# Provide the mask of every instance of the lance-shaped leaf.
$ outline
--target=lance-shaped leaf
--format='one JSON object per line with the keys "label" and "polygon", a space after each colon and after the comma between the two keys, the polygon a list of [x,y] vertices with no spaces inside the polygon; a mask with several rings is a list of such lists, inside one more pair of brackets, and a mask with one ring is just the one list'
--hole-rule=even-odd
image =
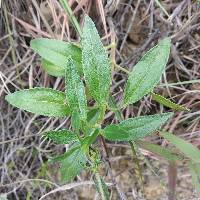
{"label": "lance-shaped leaf", "polygon": [[81,142],[82,148],[84,151],[89,151],[89,146],[94,143],[96,139],[99,134],[99,129],[95,129],[95,131],[94,129],[90,135],[85,137]]}
{"label": "lance-shaped leaf", "polygon": [[[38,38],[40,39],[35,39],[31,41],[31,48],[37,53],[44,59],[49,62],[48,63],[48,64],[44,61],[46,65],[44,67],[48,74],[50,71],[50,75],[57,76],[64,76],[64,71],[65,67],[67,64],[68,56],[71,56],[75,63],[75,65],[78,69],[79,73],[82,73],[81,56],[81,49],[75,45],[71,43],[58,40],[43,38]],[[52,71],[53,65],[55,65],[53,70]],[[49,66],[49,63],[51,63],[51,66]],[[57,69],[59,70],[57,72],[56,68]],[[62,68],[60,69],[57,68]]]}
{"label": "lance-shaped leaf", "polygon": [[165,106],[173,109],[179,111],[188,111],[190,110],[185,107],[181,105],[179,105],[175,103],[168,99],[167,99],[164,97],[155,93],[151,92],[152,98],[159,103]]}
{"label": "lance-shaped leaf", "polygon": [[184,154],[194,162],[200,162],[200,151],[197,147],[186,141],[176,136],[175,135],[168,132],[160,132],[160,135],[170,142],[172,144]]}
{"label": "lance-shaped leaf", "polygon": [[64,129],[55,131],[54,130],[45,132],[44,135],[46,138],[50,139],[59,144],[68,144],[73,142],[78,141],[78,138],[76,134],[66,129]]}
{"label": "lance-shaped leaf", "polygon": [[161,78],[162,73],[164,70],[167,63],[170,51],[170,38],[166,38],[164,39],[158,43],[158,45],[149,50],[134,67],[132,71],[129,75],[125,88],[124,101],[125,106],[129,104],[134,103],[139,100],[145,95],[152,91],[152,90],[160,80]]}
{"label": "lance-shaped leaf", "polygon": [[101,41],[95,26],[92,20],[87,16],[86,15],[83,29],[83,33],[81,42],[82,46],[82,60],[84,76],[86,81],[87,86],[91,95],[99,105],[104,105],[107,100],[109,92],[109,90],[111,82],[111,68],[108,60],[108,56],[106,51]]}
{"label": "lance-shaped leaf", "polygon": [[65,90],[68,102],[68,104],[70,108],[72,113],[75,113],[76,116],[79,115],[81,120],[86,120],[87,118],[87,102],[86,98],[84,85],[80,77],[76,68],[75,64],[71,58],[69,58],[68,61],[66,69],[65,77],[66,83],[66,90]]}
{"label": "lance-shaped leaf", "polygon": [[181,160],[182,158],[182,157],[173,151],[168,149],[165,148],[167,147],[163,147],[159,145],[150,143],[145,141],[137,141],[137,143],[141,148],[145,149],[162,157],[167,160],[172,161]]}
{"label": "lance-shaped leaf", "polygon": [[62,160],[61,161],[61,178],[62,182],[64,182],[72,180],[75,176],[79,174],[83,168],[84,168],[87,161],[87,159],[84,153],[81,148],[77,148],[75,147],[71,149],[65,154],[65,158]]}
{"label": "lance-shaped leaf", "polygon": [[15,92],[11,94],[7,95],[5,99],[11,104],[14,106],[19,108],[33,113],[36,114],[47,116],[62,117],[66,116],[70,113],[69,108],[66,102],[66,97],[64,93],[59,91],[54,90],[49,88],[35,88],[31,89],[27,89]]}
{"label": "lance-shaped leaf", "polygon": [[57,77],[61,77],[65,75],[65,71],[63,67],[56,66],[56,65],[44,59],[43,58],[41,63],[44,70],[50,75]]}
{"label": "lance-shaped leaf", "polygon": [[142,116],[128,119],[120,122],[120,124],[116,125],[110,125],[105,128],[103,132],[103,135],[106,139],[116,141],[128,141],[141,139],[157,130],[171,117],[173,113],[162,113],[164,114],[159,114],[146,116]]}
{"label": "lance-shaped leaf", "polygon": [[96,124],[97,120],[98,122],[100,112],[98,108],[93,108],[95,109],[91,109],[87,114],[87,119],[88,123],[92,124],[92,125]]}

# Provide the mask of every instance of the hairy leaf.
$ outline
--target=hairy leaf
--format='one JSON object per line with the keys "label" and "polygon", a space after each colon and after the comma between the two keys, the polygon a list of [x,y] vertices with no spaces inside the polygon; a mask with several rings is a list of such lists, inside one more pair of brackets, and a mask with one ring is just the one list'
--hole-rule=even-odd
{"label": "hairy leaf", "polygon": [[165,98],[165,97],[162,96],[152,92],[151,94],[153,99],[159,103],[167,107],[171,108],[175,110],[182,111],[188,111],[190,110],[185,107],[181,105],[179,105],[175,103],[170,100]]}
{"label": "hairy leaf", "polygon": [[81,120],[87,120],[87,102],[85,93],[85,89],[82,80],[81,80],[77,70],[73,61],[70,57],[68,60],[68,64],[67,64],[65,76],[66,84],[66,90],[65,90],[69,106],[73,115],[74,112],[77,117],[77,113]]}
{"label": "hairy leaf", "polygon": [[159,145],[154,144],[144,141],[137,141],[137,145],[138,143],[140,147],[147,150],[160,156],[167,160],[172,161],[180,160],[182,159],[181,156],[172,151],[168,149],[165,148],[167,147],[163,147]]}
{"label": "hairy leaf", "polygon": [[170,38],[166,38],[161,41],[154,47],[148,51],[134,67],[132,71],[129,75],[125,88],[124,101],[125,106],[129,104],[134,103],[139,100],[145,95],[152,91],[153,87],[154,88],[161,78],[162,73],[167,63],[170,51]]}
{"label": "hairy leaf", "polygon": [[76,150],[80,149],[80,145],[78,142],[76,143],[66,152],[60,155],[55,156],[49,159],[48,162],[51,163],[60,162],[64,160],[64,159],[68,157]]}
{"label": "hairy leaf", "polygon": [[100,112],[98,108],[93,108],[95,109],[92,109],[88,112],[87,117],[87,121],[91,124],[95,124],[97,121],[99,117]]}
{"label": "hairy leaf", "polygon": [[67,157],[61,161],[61,178],[62,182],[70,181],[70,180],[74,179],[75,176],[79,174],[84,167],[87,161],[87,159],[84,153],[81,148],[75,149],[73,148],[69,150],[69,153]]}
{"label": "hairy leaf", "polygon": [[77,135],[74,133],[66,129],[61,129],[63,130],[56,130],[58,131],[51,130],[53,131],[48,131],[44,133],[45,137],[48,137],[46,138],[50,139],[59,144],[68,144],[73,142],[78,141]]}
{"label": "hairy leaf", "polygon": [[59,77],[64,76],[65,72],[64,68],[63,67],[59,67],[52,63],[44,59],[42,59],[42,66],[45,71],[50,75],[57,77]]}
{"label": "hairy leaf", "polygon": [[82,148],[86,151],[90,150],[89,149],[89,146],[94,143],[96,139],[99,134],[99,129],[97,129],[93,130],[93,131],[90,135],[85,137],[81,142]]}
{"label": "hairy leaf", "polygon": [[105,49],[104,48],[97,31],[95,26],[91,19],[87,16],[86,15],[83,29],[82,42],[81,40],[82,48],[82,56],[83,70],[87,86],[91,95],[99,105],[104,105],[107,100],[109,92],[109,90],[111,82],[111,67],[108,60],[108,56]]}
{"label": "hairy leaf", "polygon": [[178,137],[173,134],[166,132],[160,132],[160,135],[170,142],[172,144],[184,154],[194,162],[200,162],[200,150],[196,147],[190,143]]}
{"label": "hairy leaf", "polygon": [[34,88],[32,89],[27,89],[15,92],[6,96],[6,100],[11,104],[14,106],[36,114],[47,116],[62,117],[66,116],[70,113],[69,108],[66,102],[66,97],[64,93],[59,91],[54,90],[49,88]]}
{"label": "hairy leaf", "polygon": [[[75,63],[75,65],[78,69],[79,73],[82,73],[81,56],[81,52],[80,48],[75,45],[71,43],[58,40],[43,38],[38,38],[40,39],[35,39],[31,41],[31,48],[37,53],[44,59],[49,62],[52,63],[50,68],[46,64],[45,67],[47,72],[50,72],[50,75],[57,76],[64,76],[64,73],[62,73],[67,63],[68,57],[69,56],[71,56]],[[53,69],[52,70],[52,65],[55,65]],[[60,68],[62,69],[57,69]]]}
{"label": "hairy leaf", "polygon": [[117,119],[117,120],[122,121],[123,121],[123,118],[119,108],[118,107],[113,97],[112,97],[110,94],[108,103],[110,110],[112,110],[114,112]]}
{"label": "hairy leaf", "polygon": [[159,114],[146,116],[142,116],[128,119],[120,122],[120,124],[116,125],[113,124],[106,127],[103,132],[104,137],[109,140],[118,141],[128,141],[141,139],[157,130],[171,117],[173,113],[162,113],[164,114]]}

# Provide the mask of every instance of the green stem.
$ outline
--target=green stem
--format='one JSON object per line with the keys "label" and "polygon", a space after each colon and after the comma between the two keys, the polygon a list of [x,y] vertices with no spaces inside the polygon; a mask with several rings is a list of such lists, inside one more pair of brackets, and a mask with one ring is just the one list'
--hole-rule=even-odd
{"label": "green stem", "polygon": [[115,63],[114,62],[114,66],[120,70],[128,74],[130,74],[130,72],[124,68],[120,66]]}
{"label": "green stem", "polygon": [[100,195],[102,200],[109,200],[108,191],[106,186],[98,172],[96,172],[95,175],[95,184]]}
{"label": "green stem", "polygon": [[114,43],[112,43],[106,46],[103,47],[107,50],[113,47],[116,47],[116,44]]}
{"label": "green stem", "polygon": [[82,36],[82,32],[79,24],[76,18],[73,13],[73,12],[70,7],[67,1],[68,0],[60,0],[60,2],[63,8],[66,12],[68,16],[69,17],[71,22],[75,28],[80,37]]}
{"label": "green stem", "polygon": [[[143,190],[143,179],[142,172],[139,161],[138,156],[137,156],[135,148],[136,144],[134,142],[130,141],[129,140],[129,144],[130,144],[133,156],[133,159],[136,164],[136,168],[135,169],[136,173],[138,173],[140,179],[140,183],[142,187]],[[110,96],[109,100],[109,104],[110,104],[112,108],[114,108],[113,112],[114,112],[116,116],[119,121],[123,121],[123,116],[121,114],[121,112],[120,112],[118,107],[115,102],[112,96]]]}
{"label": "green stem", "polygon": [[157,5],[158,6],[159,6],[162,11],[166,14],[168,18],[170,17],[167,11],[166,10],[159,1],[160,0],[155,0],[155,2]]}
{"label": "green stem", "polygon": [[133,159],[136,164],[136,168],[135,169],[136,175],[140,176],[139,177],[140,183],[142,187],[142,188],[144,191],[143,184],[144,186],[143,181],[143,177],[141,168],[137,154],[135,148],[135,143],[131,141],[129,141],[129,145],[130,144],[133,155]]}

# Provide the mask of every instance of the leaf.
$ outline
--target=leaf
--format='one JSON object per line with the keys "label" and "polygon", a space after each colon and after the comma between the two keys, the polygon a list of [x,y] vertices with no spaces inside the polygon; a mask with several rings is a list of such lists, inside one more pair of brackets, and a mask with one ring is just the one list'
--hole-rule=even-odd
{"label": "leaf", "polygon": [[42,59],[42,63],[41,63],[44,70],[50,75],[57,77],[61,77],[65,75],[65,71],[63,67],[59,67],[54,64],[53,64],[50,62],[44,59]]}
{"label": "leaf", "polygon": [[74,61],[70,58],[69,57],[68,63],[66,68],[65,77],[65,93],[66,93],[69,106],[72,112],[77,111],[80,116],[80,117],[82,120],[86,120],[87,116],[87,102],[85,93],[85,89],[82,81],[75,66],[75,65]]}
{"label": "leaf", "polygon": [[85,137],[81,142],[82,147],[85,151],[85,152],[89,151],[89,146],[94,143],[96,139],[99,134],[99,129],[97,129],[93,130],[93,131],[90,135]]}
{"label": "leaf", "polygon": [[165,106],[171,108],[175,110],[182,111],[188,111],[190,110],[185,107],[181,105],[179,105],[175,103],[168,99],[167,99],[164,97],[155,93],[151,92],[152,98],[159,103],[160,103]]}
{"label": "leaf", "polygon": [[36,114],[47,116],[62,117],[69,115],[70,111],[68,106],[66,103],[66,98],[64,93],[59,91],[48,88],[34,88],[32,89],[26,89],[12,93],[12,94],[7,95],[5,99],[11,104],[14,106]]}
{"label": "leaf", "polygon": [[145,149],[162,157],[169,161],[174,161],[183,159],[181,157],[181,156],[172,151],[168,149],[165,148],[167,147],[163,147],[159,145],[154,144],[144,141],[137,141],[137,143],[141,148]]}
{"label": "leaf", "polygon": [[192,181],[196,189],[196,190],[200,196],[200,166],[198,162],[198,164],[196,163],[189,162],[188,166],[191,174],[192,176]]}
{"label": "leaf", "polygon": [[109,193],[108,188],[101,176],[97,173],[95,173],[95,176],[93,178],[96,188],[101,197],[102,200],[107,200],[111,199],[109,197]]}
{"label": "leaf", "polygon": [[190,143],[170,133],[166,132],[160,132],[160,135],[170,142],[172,144],[184,154],[194,162],[200,162],[200,150],[196,147]]}
{"label": "leaf", "polygon": [[53,131],[48,131],[44,133],[45,137],[48,137],[46,138],[50,139],[59,144],[68,144],[73,142],[78,141],[77,135],[74,133],[66,129],[61,129],[63,130],[56,130],[58,131],[51,130]]}
{"label": "leaf", "polygon": [[87,120],[90,124],[94,125],[97,121],[99,118],[99,116],[100,112],[98,108],[93,108],[95,109],[91,109],[87,114]]}
{"label": "leaf", "polygon": [[130,139],[130,134],[119,125],[121,124],[117,125],[112,124],[107,126],[106,126],[103,131],[103,135],[106,139],[116,141],[129,141]]}
{"label": "leaf", "polygon": [[84,167],[87,161],[87,159],[80,145],[80,143],[75,143],[67,152],[61,155],[52,158],[48,161],[51,163],[59,161],[61,164],[60,173],[61,171],[61,181],[63,182],[67,182],[75,178],[75,176],[79,174]]}
{"label": "leaf", "polygon": [[117,119],[117,120],[122,121],[123,121],[123,118],[119,108],[118,107],[113,97],[110,95],[109,98],[108,104],[111,110],[114,112]]}
{"label": "leaf", "polygon": [[125,88],[124,101],[125,107],[129,104],[134,103],[141,99],[141,98],[147,94],[152,91],[152,90],[160,80],[165,67],[167,63],[170,51],[170,38],[166,38],[161,41],[154,47],[148,51],[134,67],[132,71],[129,75]]}
{"label": "leaf", "polygon": [[108,60],[108,56],[106,51],[101,41],[95,26],[92,20],[87,16],[86,15],[83,29],[83,33],[81,42],[82,46],[82,60],[84,76],[86,81],[87,86],[91,95],[94,99],[99,105],[104,105],[106,102],[108,97],[110,85],[111,83],[111,67]]}
{"label": "leaf", "polygon": [[165,113],[161,114],[158,114],[146,116],[142,116],[128,119],[120,122],[121,123],[117,125],[111,124],[113,125],[108,125],[103,131],[103,135],[106,139],[116,141],[128,141],[141,139],[157,130],[171,117],[173,113]]}
{"label": "leaf", "polygon": [[94,127],[97,122],[98,122],[100,114],[100,112],[99,108],[95,108],[89,107],[92,108],[88,111],[87,116],[87,121],[84,125],[83,127],[82,125],[83,132],[87,134],[88,137],[94,130]]}
{"label": "leaf", "polygon": [[71,180],[75,178],[81,171],[84,167],[87,161],[87,159],[84,153],[81,148],[75,149],[73,148],[69,150],[69,153],[67,157],[61,161],[61,178],[62,182],[66,182]]}
{"label": "leaf", "polygon": [[62,161],[66,158],[70,156],[75,150],[80,149],[80,144],[78,143],[74,143],[76,144],[72,145],[72,147],[66,152],[60,155],[53,157],[48,160],[49,163],[61,162]]}
{"label": "leaf", "polygon": [[[63,72],[64,68],[67,64],[68,56],[71,56],[75,63],[75,65],[78,69],[79,73],[82,74],[81,55],[81,49],[75,45],[71,43],[58,40],[44,38],[41,38],[37,39],[31,40],[31,48],[37,53],[44,59],[49,62],[52,63],[50,68],[46,64],[45,67],[47,72],[50,72],[50,75],[58,76],[59,75],[64,76],[64,73],[60,73]],[[55,66],[52,71],[52,65],[56,65]],[[58,68],[62,68],[60,69],[57,71]]]}

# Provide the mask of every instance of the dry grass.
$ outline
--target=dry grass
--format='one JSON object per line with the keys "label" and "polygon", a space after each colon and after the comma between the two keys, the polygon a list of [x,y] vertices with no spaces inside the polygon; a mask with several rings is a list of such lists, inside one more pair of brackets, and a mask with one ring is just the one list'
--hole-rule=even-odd
{"label": "dry grass", "polygon": [[[4,99],[5,95],[20,89],[40,86],[63,90],[63,80],[49,76],[41,69],[39,57],[33,53],[29,46],[30,40],[37,37],[45,37],[77,42],[77,36],[66,15],[56,0],[39,1],[33,0],[7,0],[1,2],[0,29],[0,102],[1,109],[0,118],[0,128],[1,132],[0,139],[0,193],[8,194],[8,199],[37,199],[48,192],[59,187],[59,181],[56,166],[49,166],[45,163],[51,155],[64,151],[64,147],[57,146],[50,142],[45,141],[40,135],[44,130],[56,127],[69,127],[69,119],[59,119],[40,117],[17,109],[7,104]],[[178,112],[164,128],[178,134],[194,144],[200,146],[200,49],[200,5],[191,0],[175,1],[165,0],[161,2],[165,12],[152,0],[148,1],[140,0],[115,0],[104,1],[98,0],[94,1],[86,0],[68,0],[81,24],[85,13],[89,13],[95,21],[99,30],[105,45],[113,44],[110,49],[111,60],[130,71],[134,65],[144,53],[148,49],[157,43],[158,39],[168,36],[172,38],[172,49],[166,72],[163,76],[162,83],[155,89],[158,93],[190,108],[191,112]],[[134,164],[130,157],[129,149],[126,145],[108,144],[111,165],[112,169],[106,168],[109,173],[108,182],[112,180],[117,184],[117,189],[113,186],[112,199],[118,199],[125,194],[128,199],[143,199],[136,177],[133,170]],[[160,184],[160,179],[166,187],[166,165],[164,161],[158,162],[156,157],[148,152],[142,151],[160,178],[156,177],[146,165],[146,161],[141,161],[142,166],[145,176],[146,199],[166,199],[166,188]],[[141,115],[165,111],[166,109],[156,103],[149,97],[145,97],[138,103],[130,106],[122,112],[126,118]],[[197,199],[192,187],[186,188],[191,182],[190,177],[183,164],[178,167],[178,177],[177,199]],[[80,188],[67,191],[62,191],[50,195],[44,199],[94,199],[95,193],[92,187],[85,186],[84,191]],[[116,100],[121,99],[124,84],[128,76],[122,72],[115,70],[112,91]],[[108,112],[105,123],[110,123],[115,121],[113,113]],[[90,179],[89,174],[83,174],[76,180],[85,181]],[[151,137],[147,139],[157,143],[162,143],[157,137]],[[162,142],[163,146],[168,144]]]}

